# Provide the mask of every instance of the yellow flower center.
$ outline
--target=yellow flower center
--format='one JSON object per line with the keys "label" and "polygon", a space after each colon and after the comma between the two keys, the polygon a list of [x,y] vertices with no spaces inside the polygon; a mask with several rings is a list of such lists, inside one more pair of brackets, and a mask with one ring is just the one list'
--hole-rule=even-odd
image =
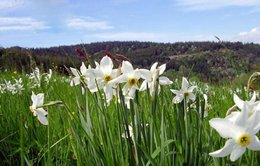
{"label": "yellow flower center", "polygon": [[139,81],[135,78],[129,78],[128,80],[128,84],[131,86],[133,86],[137,84],[138,82]]}
{"label": "yellow flower center", "polygon": [[237,142],[240,146],[244,147],[248,145],[250,143],[251,139],[250,135],[246,134],[242,134],[238,139]]}
{"label": "yellow flower center", "polygon": [[248,114],[249,118],[250,117],[253,115],[254,111],[250,110]]}
{"label": "yellow flower center", "polygon": [[35,112],[32,106],[30,106],[29,109],[33,114]]}
{"label": "yellow flower center", "polygon": [[186,91],[184,94],[184,97],[188,97],[189,95],[188,91],[187,93]]}
{"label": "yellow flower center", "polygon": [[109,75],[105,75],[103,79],[104,79],[105,83],[108,83],[111,79],[112,81],[112,77]]}

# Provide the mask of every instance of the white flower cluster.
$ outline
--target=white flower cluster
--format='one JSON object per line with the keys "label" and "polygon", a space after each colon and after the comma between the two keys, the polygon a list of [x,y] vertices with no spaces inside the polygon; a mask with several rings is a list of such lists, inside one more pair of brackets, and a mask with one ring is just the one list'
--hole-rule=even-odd
{"label": "white flower cluster", "polygon": [[24,89],[24,83],[22,82],[27,82],[27,79],[29,79],[29,86],[27,87],[34,88],[40,87],[43,82],[47,84],[48,84],[51,78],[52,74],[52,70],[50,69],[49,68],[49,73],[46,73],[40,74],[40,72],[39,68],[36,67],[30,75],[27,74],[24,80],[22,78],[14,79],[10,81],[11,80],[0,80],[0,93],[2,93],[2,94],[7,92],[11,92],[13,94],[21,94]]}
{"label": "white flower cluster", "polygon": [[260,143],[259,139],[256,135],[260,129],[260,101],[256,101],[256,93],[254,92],[252,97],[250,101],[245,101],[241,100],[235,93],[233,99],[235,103],[237,108],[242,111],[237,111],[233,112],[225,118],[214,118],[209,121],[211,127],[215,129],[219,133],[221,137],[225,138],[227,140],[223,148],[209,154],[214,157],[224,157],[230,154],[231,161],[235,161],[243,155],[247,148],[251,150],[260,150]]}
{"label": "white flower cluster", "polygon": [[4,80],[4,83],[0,84],[0,93],[12,92],[10,93],[15,94],[19,94],[24,90],[23,86],[23,82],[21,78],[17,79],[19,80],[15,79],[13,80],[15,81],[12,85],[11,81]]}
{"label": "white flower cluster", "polygon": [[52,70],[50,69],[49,68],[49,73],[45,73],[41,74],[39,69],[37,66],[30,74],[29,76],[31,87],[40,87],[41,85],[41,83],[46,82],[44,83],[48,84],[50,79],[51,79],[52,74]]}
{"label": "white flower cluster", "polygon": [[[122,61],[122,66],[117,69],[113,69],[113,63],[111,58],[107,56],[104,56],[99,63],[95,61],[96,67],[91,69],[91,65],[87,68],[83,62],[81,68],[80,66],[80,71],[74,68],[70,68],[72,73],[74,77],[71,82],[71,86],[73,86],[81,84],[88,88],[90,92],[93,93],[103,89],[107,103],[109,104],[114,95],[120,102],[118,95],[118,88],[117,88],[119,84],[123,84],[122,91],[124,97],[125,103],[129,109],[130,107],[130,100],[135,98],[135,94],[136,90],[143,91],[149,88],[150,90],[150,94],[152,95],[156,92],[156,87],[158,87],[158,92],[159,94],[160,85],[168,85],[173,83],[167,77],[161,76],[165,70],[166,66],[165,64],[160,66],[157,68],[158,63],[153,64],[150,70],[144,69],[134,69],[131,63],[127,61]],[[143,84],[142,82],[140,89],[137,83],[141,80],[139,79],[143,79]]]}

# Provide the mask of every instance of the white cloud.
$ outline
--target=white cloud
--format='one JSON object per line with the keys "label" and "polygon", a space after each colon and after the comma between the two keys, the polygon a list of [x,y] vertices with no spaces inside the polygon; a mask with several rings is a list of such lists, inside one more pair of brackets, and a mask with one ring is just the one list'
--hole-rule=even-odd
{"label": "white cloud", "polygon": [[[108,40],[131,40],[148,41],[162,41],[160,42],[167,40],[167,35],[163,34],[154,33],[138,32],[122,32],[120,33],[110,33],[96,34],[95,36],[98,38]],[[168,37],[170,38],[169,35]]]}
{"label": "white cloud", "polygon": [[260,6],[260,1],[258,0],[177,0],[177,5],[178,5],[188,10],[208,10],[217,9],[225,7],[235,6],[246,7],[251,7]]}
{"label": "white cloud", "polygon": [[112,26],[108,23],[104,21],[96,21],[92,19],[84,18],[85,19],[81,18],[72,18],[74,19],[69,19],[67,22],[67,26],[70,27],[77,29],[94,30],[104,30],[111,29],[114,27]]}
{"label": "white cloud", "polygon": [[20,6],[24,4],[24,0],[1,0],[0,3],[0,8],[1,10],[6,9],[14,8]]}
{"label": "white cloud", "polygon": [[240,32],[237,37],[234,38],[234,40],[238,40],[244,42],[251,42],[260,43],[260,27],[256,28],[254,28],[249,31],[245,32]]}
{"label": "white cloud", "polygon": [[34,18],[26,17],[0,17],[0,31],[15,30],[33,30],[44,29],[51,28],[48,26],[43,22],[32,19]]}

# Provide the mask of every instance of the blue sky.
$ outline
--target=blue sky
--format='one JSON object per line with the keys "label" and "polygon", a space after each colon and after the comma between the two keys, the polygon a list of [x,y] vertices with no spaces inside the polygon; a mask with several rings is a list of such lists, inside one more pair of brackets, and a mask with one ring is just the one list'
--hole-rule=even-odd
{"label": "blue sky", "polygon": [[226,41],[236,41],[260,43],[260,0],[0,0],[0,46],[5,47],[17,46],[28,47],[45,47],[95,42],[102,41],[127,41],[131,40],[161,42],[194,41],[216,41],[214,35]]}

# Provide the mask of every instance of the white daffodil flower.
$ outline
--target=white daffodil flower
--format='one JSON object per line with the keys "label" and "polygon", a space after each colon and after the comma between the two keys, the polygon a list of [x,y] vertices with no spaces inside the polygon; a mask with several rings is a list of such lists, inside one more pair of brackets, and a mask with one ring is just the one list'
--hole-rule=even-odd
{"label": "white daffodil flower", "polygon": [[210,156],[215,157],[224,157],[230,154],[230,160],[233,161],[237,160],[239,158],[243,155],[247,148],[251,150],[260,150],[260,142],[257,136],[255,135],[259,132],[260,126],[260,122],[257,117],[259,113],[255,112],[252,116],[252,118],[249,118],[248,114],[248,110],[244,104],[242,111],[238,113],[238,115],[235,121],[233,122],[227,119],[215,118],[209,121],[211,127],[215,129],[220,135],[222,137],[226,139],[228,139],[225,144],[223,148],[214,152],[209,153]]}
{"label": "white daffodil flower", "polygon": [[[94,92],[98,90],[99,87],[99,89],[103,89],[105,93],[107,102],[108,104],[113,97],[114,93],[113,85],[108,83],[110,82],[110,81],[117,77],[117,70],[119,69],[113,69],[113,64],[112,59],[107,56],[105,56],[101,59],[100,64],[96,63],[96,68],[89,71],[93,74],[94,78],[94,81],[90,81],[89,84],[89,88],[91,92]],[[98,85],[98,88],[97,87]]]}
{"label": "white daffodil flower", "polygon": [[29,107],[31,112],[32,112],[35,117],[36,115],[41,124],[46,125],[48,125],[48,120],[46,116],[47,116],[48,112],[42,108],[44,100],[44,94],[42,93],[38,93],[40,94],[35,95],[33,91],[31,97],[32,102],[33,102],[31,106]]}
{"label": "white daffodil flower", "polygon": [[[203,97],[205,102],[204,107],[204,111],[203,116],[204,118],[207,117],[209,112],[212,108],[211,104],[208,103],[208,96],[205,94],[203,94]],[[199,112],[201,115],[202,113],[202,108],[200,105]],[[192,106],[196,107],[196,103],[194,103],[190,106]]]}
{"label": "white daffodil flower", "polygon": [[197,86],[190,86],[189,88],[189,83],[185,77],[183,77],[182,80],[182,86],[180,90],[169,89],[176,95],[173,99],[173,103],[176,104],[182,102],[182,101],[184,98],[189,99],[193,101],[195,101],[196,97],[192,92]]}
{"label": "white daffodil flower", "polygon": [[244,106],[245,104],[247,108],[248,108],[249,112],[249,114],[251,114],[256,111],[260,111],[260,101],[256,101],[256,92],[254,92],[252,97],[250,101],[244,101],[239,98],[236,94],[234,94],[233,99],[236,105],[239,109],[242,109]]}
{"label": "white daffodil flower", "polygon": [[[260,101],[256,101],[256,94],[254,91],[252,98],[251,97],[250,101],[244,101],[239,98],[236,94],[233,95],[233,99],[235,103],[236,106],[241,110],[245,107],[248,111],[249,118],[251,118],[251,115],[255,113],[257,110],[260,114]],[[240,112],[238,111],[234,111],[236,112],[230,112],[232,113],[225,118],[233,122],[236,120]],[[258,120],[260,121],[260,117],[256,116],[259,118]]]}
{"label": "white daffodil flower", "polygon": [[168,78],[164,76],[159,76],[162,75],[166,68],[166,64],[164,64],[160,66],[157,68],[158,62],[157,62],[152,65],[150,70],[145,69],[141,69],[139,70],[142,78],[144,79],[143,83],[141,85],[139,90],[142,91],[146,90],[148,86],[149,89],[150,87],[150,95],[152,96],[154,93],[156,89],[156,82],[158,78],[158,94],[160,91],[160,85],[167,85],[172,84],[172,81]]}
{"label": "white daffodil flower", "polygon": [[32,72],[32,74],[31,72],[29,78],[33,80],[36,80],[40,81],[40,76],[41,78],[40,73],[40,71],[38,67],[36,67]]}
{"label": "white daffodil flower", "polygon": [[14,90],[13,88],[12,94],[17,94],[18,93],[19,94],[24,90],[22,80],[20,77],[17,81],[15,78],[15,84],[13,84]]}
{"label": "white daffodil flower", "polygon": [[124,84],[122,91],[124,96],[133,99],[135,96],[135,91],[139,89],[138,86],[138,81],[140,78],[140,73],[138,69],[136,69],[134,70],[132,65],[131,63],[127,61],[123,61],[122,64],[121,71],[122,73],[123,74],[111,81],[110,80],[110,84],[126,83]]}
{"label": "white daffodil flower", "polygon": [[89,68],[88,70],[87,68],[83,62],[82,63],[82,64],[80,68],[80,71],[77,70],[77,69],[70,67],[70,69],[72,73],[74,76],[75,77],[71,80],[70,85],[73,86],[79,85],[81,82],[82,81],[86,82],[87,84],[88,80],[88,74],[89,76],[88,72]]}

